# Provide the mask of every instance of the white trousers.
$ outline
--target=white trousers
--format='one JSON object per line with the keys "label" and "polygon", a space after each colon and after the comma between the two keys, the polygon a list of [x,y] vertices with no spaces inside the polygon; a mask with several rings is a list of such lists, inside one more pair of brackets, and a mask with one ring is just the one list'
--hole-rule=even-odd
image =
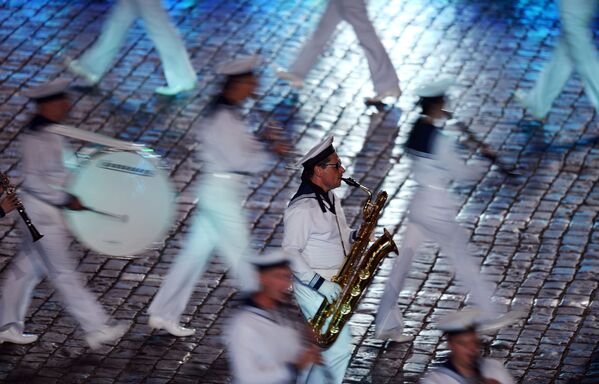
{"label": "white trousers", "polygon": [[304,45],[296,59],[289,69],[290,72],[303,79],[314,65],[319,57],[323,52],[327,43],[338,25],[343,19],[351,25],[366,56],[375,92],[379,94],[399,90],[399,79],[387,53],[378,36],[369,18],[364,0],[329,0],[327,7],[314,33]]}
{"label": "white trousers", "polygon": [[573,70],[577,72],[581,79],[587,96],[595,108],[599,111],[599,61],[596,48],[593,39],[592,21],[599,5],[599,0],[563,0],[558,2],[562,29],[558,44],[553,52],[550,60],[541,73],[535,85],[524,101],[531,113],[540,118],[544,117],[549,111],[554,101],[558,97],[567,81],[570,77]]}
{"label": "white trousers", "polygon": [[58,292],[66,306],[67,310],[73,315],[84,331],[89,332],[98,330],[105,326],[108,320],[107,315],[91,292],[85,288],[83,276],[76,272],[77,264],[68,250],[70,240],[64,224],[61,211],[54,207],[30,198],[25,197],[23,202],[32,221],[38,230],[44,237],[33,244],[31,236],[25,225],[21,224],[23,240],[20,252],[9,268],[7,275],[2,288],[2,296],[0,300],[0,329],[4,330],[10,327],[15,327],[23,333],[25,315],[30,304],[33,290],[42,279],[47,276],[53,286]]}
{"label": "white trousers", "polygon": [[245,256],[249,243],[249,227],[242,208],[242,184],[237,180],[226,180],[206,174],[198,189],[198,211],[195,215],[183,249],[174,261],[159,291],[156,295],[149,309],[150,314],[158,316],[164,319],[179,322],[181,315],[184,311],[199,278],[203,274],[214,251],[225,257],[240,282],[241,290],[250,291],[257,288],[257,278],[255,270]]}
{"label": "white trousers", "polygon": [[101,34],[93,46],[89,49],[78,59],[79,63],[86,71],[99,77],[107,71],[125,40],[130,27],[137,18],[142,18],[146,30],[150,38],[154,43],[162,62],[164,73],[168,86],[175,87],[180,86],[184,87],[193,85],[197,79],[184,45],[174,26],[170,22],[167,12],[163,9],[159,0],[118,0],[104,24]]}
{"label": "white trousers", "polygon": [[[323,365],[313,365],[304,370],[300,376],[299,383],[320,384],[342,384],[352,353],[352,340],[351,331],[348,323],[346,323],[336,341],[326,350],[322,354],[323,360]],[[294,293],[298,304],[303,313],[306,318],[312,318],[325,298],[309,287],[298,282],[294,282]]]}
{"label": "white trousers", "polygon": [[[423,244],[428,241],[435,241],[449,257],[455,270],[457,279],[468,288],[475,304],[485,311],[491,317],[499,313],[495,305],[491,300],[493,293],[493,285],[486,281],[481,277],[478,265],[468,251],[468,237],[466,231],[454,220],[458,209],[452,206],[452,199],[446,196],[446,192],[421,191],[415,194],[410,205],[410,215],[400,248],[400,252],[395,261],[384,291],[376,318],[377,331],[403,331],[403,319],[397,301],[410,269],[414,255]],[[428,208],[433,212],[425,212]]]}

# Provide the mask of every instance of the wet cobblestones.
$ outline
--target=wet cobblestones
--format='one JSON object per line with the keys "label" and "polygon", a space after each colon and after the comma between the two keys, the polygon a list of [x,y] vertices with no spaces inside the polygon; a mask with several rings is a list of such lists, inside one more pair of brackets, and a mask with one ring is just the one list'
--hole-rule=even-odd
{"label": "wet cobblestones", "polygon": [[[337,148],[352,177],[369,186],[386,190],[391,198],[379,222],[401,242],[408,198],[415,185],[407,176],[409,162],[401,146],[417,113],[411,92],[419,77],[446,74],[458,76],[454,94],[455,115],[501,155],[503,163],[516,165],[522,175],[509,179],[492,166],[476,186],[456,186],[455,191],[463,204],[458,219],[471,232],[471,248],[481,262],[481,269],[497,285],[496,300],[505,310],[511,306],[525,309],[528,317],[522,326],[507,328],[486,338],[486,354],[503,361],[519,383],[599,383],[598,281],[599,256],[597,216],[599,212],[599,159],[597,119],[577,80],[570,81],[543,125],[528,118],[512,98],[515,89],[531,87],[555,40],[558,26],[554,4],[548,0],[372,0],[368,9],[398,71],[404,93],[394,108],[381,111],[365,106],[362,98],[372,94],[366,62],[350,28],[340,27],[334,41],[306,80],[306,88],[297,94],[275,78],[272,65],[287,66],[323,11],[323,2],[315,0],[261,0],[214,1],[169,1],[165,4],[186,42],[200,85],[190,96],[170,99],[154,95],[152,89],[163,84],[160,60],[140,25],[134,26],[116,61],[96,90],[73,90],[74,109],[67,123],[106,135],[148,144],[162,154],[179,194],[176,221],[163,246],[132,259],[114,259],[89,251],[74,241],[71,246],[90,287],[113,316],[131,326],[119,344],[90,352],[74,320],[66,312],[47,281],[37,287],[28,314],[26,331],[40,335],[40,341],[28,346],[0,345],[0,381],[35,383],[227,383],[230,379],[220,333],[238,298],[223,261],[215,258],[190,300],[182,321],[198,329],[197,335],[182,340],[149,329],[147,307],[185,238],[194,204],[193,186],[203,166],[194,161],[192,126],[218,87],[214,64],[232,57],[259,51],[265,57],[260,98],[247,107],[248,117],[261,125],[267,118],[280,122],[300,153],[328,133],[335,133]],[[97,1],[4,1],[0,3],[0,169],[20,181],[18,139],[33,109],[20,93],[24,87],[65,75],[64,56],[76,57],[95,40],[110,4]],[[386,344],[373,338],[373,317],[393,260],[386,260],[352,320],[354,355],[346,376],[347,383],[412,383],[447,350],[440,333],[430,325],[440,316],[469,302],[465,289],[454,281],[449,262],[434,246],[428,246],[417,255],[401,298],[408,332],[416,337],[411,344]],[[300,179],[280,161],[268,173],[250,180],[246,205],[251,215],[253,248],[281,245],[282,214]],[[13,218],[0,222],[0,267],[3,271],[18,251],[20,237]],[[357,226],[364,194],[343,188],[347,219]]]}

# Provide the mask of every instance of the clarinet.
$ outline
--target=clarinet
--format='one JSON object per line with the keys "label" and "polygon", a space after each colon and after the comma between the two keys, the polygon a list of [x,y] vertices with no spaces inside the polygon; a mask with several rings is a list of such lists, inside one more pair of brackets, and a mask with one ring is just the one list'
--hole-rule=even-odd
{"label": "clarinet", "polygon": [[[17,210],[27,227],[30,232],[34,242],[40,240],[43,236],[36,228],[31,221],[25,210],[25,209],[21,201],[19,199],[17,207]],[[0,173],[0,184],[5,191],[6,191],[7,195],[11,195],[15,193],[15,188],[10,182],[7,175],[1,172]]]}

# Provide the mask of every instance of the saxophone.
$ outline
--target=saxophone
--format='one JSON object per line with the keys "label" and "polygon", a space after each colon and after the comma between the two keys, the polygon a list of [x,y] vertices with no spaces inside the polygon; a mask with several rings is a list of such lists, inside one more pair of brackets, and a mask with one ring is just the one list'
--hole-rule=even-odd
{"label": "saxophone", "polygon": [[[30,232],[34,242],[40,240],[43,236],[36,228],[31,221],[25,210],[23,204],[19,201],[17,208],[16,208],[27,227]],[[7,175],[1,172],[0,173],[0,184],[7,195],[11,195],[15,193],[15,187],[11,184],[9,179]]]}
{"label": "saxophone", "polygon": [[389,232],[385,229],[384,234],[373,243],[371,247],[366,250],[371,236],[376,227],[377,222],[388,196],[384,190],[377,194],[376,201],[372,203],[372,191],[350,178],[342,178],[344,182],[353,187],[357,187],[368,193],[368,199],[363,208],[363,220],[349,254],[337,274],[331,280],[341,286],[342,291],[338,299],[330,305],[325,299],[312,319],[308,320],[309,325],[313,330],[317,344],[324,348],[329,347],[337,338],[341,330],[352,314],[363,293],[371,282],[380,263],[385,256],[391,252],[398,253],[398,249]]}

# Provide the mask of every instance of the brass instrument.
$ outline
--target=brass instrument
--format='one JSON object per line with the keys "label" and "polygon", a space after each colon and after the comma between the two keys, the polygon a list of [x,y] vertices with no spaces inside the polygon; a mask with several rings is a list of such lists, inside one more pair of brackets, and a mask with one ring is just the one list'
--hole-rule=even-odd
{"label": "brass instrument", "polygon": [[[17,210],[30,232],[34,243],[43,237],[36,228],[31,221],[25,210],[25,209],[21,201],[19,200]],[[15,193],[15,187],[11,184],[9,179],[7,175],[1,172],[0,173],[0,184],[5,191],[6,191],[7,195],[11,195]]]}
{"label": "brass instrument", "polygon": [[327,348],[335,341],[344,325],[350,318],[360,298],[372,280],[379,265],[384,257],[391,252],[398,253],[398,249],[389,232],[385,229],[383,235],[375,241],[371,247],[366,251],[371,235],[374,231],[381,212],[388,197],[385,191],[379,192],[374,203],[372,200],[372,191],[350,178],[341,179],[350,186],[357,187],[368,193],[368,199],[363,208],[363,222],[357,233],[356,239],[352,245],[351,249],[338,273],[331,280],[341,286],[342,292],[333,305],[324,300],[314,317],[308,321],[315,334],[316,342],[322,347]]}

